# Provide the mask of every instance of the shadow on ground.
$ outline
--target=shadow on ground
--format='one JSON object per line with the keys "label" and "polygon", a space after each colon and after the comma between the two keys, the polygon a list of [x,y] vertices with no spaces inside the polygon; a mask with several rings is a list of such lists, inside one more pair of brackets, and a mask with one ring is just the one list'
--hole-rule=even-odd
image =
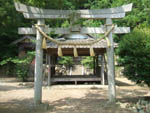
{"label": "shadow on ground", "polygon": [[[49,100],[42,102],[45,103],[36,107],[33,104],[33,98],[32,98],[21,100],[16,99],[10,100],[7,102],[0,102],[0,113],[132,113],[132,112],[126,109],[122,109],[118,106],[120,105],[112,104],[108,104],[107,96],[106,92],[101,92],[100,94],[100,90],[96,90],[92,91],[91,89],[85,96],[81,98],[75,97],[77,98],[72,98],[70,97],[59,99],[55,101],[51,101]],[[123,98],[125,99],[120,99],[120,101],[130,101],[130,99],[128,98]]]}
{"label": "shadow on ground", "polygon": [[[8,98],[4,98],[7,100],[0,101],[0,113],[133,113],[133,112],[126,109],[122,109],[119,105],[115,104],[109,104],[108,101],[107,92],[107,88],[94,88],[88,89],[88,90],[82,97],[70,96],[62,96],[58,100],[57,96],[56,99],[55,100],[51,100],[50,98],[54,98],[56,97],[53,97],[47,96],[43,102],[45,104],[38,105],[40,106],[35,107],[33,103],[33,98],[27,98],[26,95],[26,91],[22,94],[21,89],[32,89],[33,91],[33,84],[26,84],[19,86],[9,84],[5,85],[1,85],[0,88],[0,92],[4,91],[6,95],[7,93],[6,91],[13,91],[20,92],[15,94],[25,95],[23,96],[27,99],[24,99],[17,97],[17,95],[12,95],[14,99]],[[141,98],[150,99],[150,97],[148,97],[142,96],[147,94],[147,90],[137,89],[133,89],[133,87],[128,87],[133,85],[129,84],[128,84],[121,81],[116,81],[122,86],[128,86],[126,87],[119,87],[117,90],[118,97],[117,101],[124,103],[135,103]],[[73,90],[65,89],[69,91],[67,92],[73,91],[72,94],[76,93],[76,96],[78,92],[73,92],[78,90]],[[51,91],[45,89],[47,93],[53,92],[53,90],[49,90]],[[81,91],[79,92],[82,93],[82,89],[77,89]],[[59,91],[59,95],[61,95],[61,91]],[[66,93],[62,93],[66,95],[68,94]]]}
{"label": "shadow on ground", "polygon": [[0,91],[10,91],[15,90],[26,89],[30,89],[34,86],[25,86],[19,87],[6,85],[2,86],[0,84]]}
{"label": "shadow on ground", "polygon": [[116,85],[119,86],[135,86],[133,85],[119,80],[114,80],[116,81]]}

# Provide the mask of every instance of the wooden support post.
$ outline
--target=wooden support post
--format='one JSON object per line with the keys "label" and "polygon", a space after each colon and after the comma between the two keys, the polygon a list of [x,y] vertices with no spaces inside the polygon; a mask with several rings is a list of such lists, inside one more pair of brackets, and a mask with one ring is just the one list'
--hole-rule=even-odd
{"label": "wooden support post", "polygon": [[45,82],[47,71],[48,60],[48,56],[46,52],[45,57],[45,64],[43,68],[43,79]]}
{"label": "wooden support post", "polygon": [[69,74],[71,77],[72,73],[72,67],[69,67]]}
{"label": "wooden support post", "polygon": [[51,56],[48,56],[48,86],[52,85],[51,84]]}
{"label": "wooden support post", "polygon": [[96,74],[95,70],[96,72],[96,68],[95,63],[96,65],[95,60],[95,55],[93,58],[93,66],[94,64],[93,71],[94,76]]}
{"label": "wooden support post", "polygon": [[96,72],[95,70],[96,75],[99,75],[100,74],[99,71],[100,73],[99,68],[99,62],[98,58],[99,56],[97,54],[96,59]]}
{"label": "wooden support post", "polygon": [[82,75],[84,75],[84,66],[82,64]]}
{"label": "wooden support post", "polygon": [[[35,65],[35,70],[34,85],[34,101],[35,105],[40,104],[41,104],[42,100],[42,82],[43,66],[43,51],[41,47],[42,45],[42,37],[39,31],[37,29],[36,33],[37,31],[36,38],[36,50]],[[46,23],[45,22],[43,19],[39,19],[37,23],[38,25],[42,25]],[[43,28],[44,27],[40,26],[40,29],[43,30]]]}
{"label": "wooden support post", "polygon": [[[104,71],[106,71],[106,76],[108,76],[107,73],[108,75],[107,63],[107,57],[104,53],[104,63],[105,67],[104,65]],[[108,83],[108,78],[106,79],[107,81]]]}
{"label": "wooden support post", "polygon": [[[110,34],[109,33],[108,38],[110,42],[110,47],[107,47],[107,60],[108,66],[107,64],[108,72],[108,81],[109,87],[108,85],[109,100],[112,104],[112,102],[115,102],[116,98],[116,94],[115,79],[115,75],[114,60],[114,47],[112,33],[111,31]],[[108,18],[106,20],[107,30],[110,30],[112,26],[111,27],[112,21],[112,19]]]}
{"label": "wooden support post", "polygon": [[104,55],[102,55],[101,64],[101,84],[104,85],[105,85],[105,81],[104,72]]}
{"label": "wooden support post", "polygon": [[51,62],[50,63],[51,67],[50,71],[51,69],[51,78],[54,74],[55,76],[55,57],[53,56],[51,56]]}
{"label": "wooden support post", "polygon": [[77,81],[75,79],[75,85],[77,85]]}

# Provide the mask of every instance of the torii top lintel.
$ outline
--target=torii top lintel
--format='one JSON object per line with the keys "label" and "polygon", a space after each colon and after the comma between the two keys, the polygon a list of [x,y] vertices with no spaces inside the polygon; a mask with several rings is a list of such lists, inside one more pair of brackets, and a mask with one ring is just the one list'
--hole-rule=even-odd
{"label": "torii top lintel", "polygon": [[60,18],[69,18],[70,15],[74,13],[79,14],[79,17],[82,18],[91,19],[89,18],[93,19],[97,19],[114,18],[122,18],[124,17],[126,12],[128,12],[132,10],[132,3],[130,4],[125,5],[118,7],[105,9],[95,10],[57,10],[47,9],[43,9],[31,6],[29,6],[16,2],[15,3],[15,7],[17,11],[22,12],[25,18],[32,19],[42,19],[47,18],[51,19]]}

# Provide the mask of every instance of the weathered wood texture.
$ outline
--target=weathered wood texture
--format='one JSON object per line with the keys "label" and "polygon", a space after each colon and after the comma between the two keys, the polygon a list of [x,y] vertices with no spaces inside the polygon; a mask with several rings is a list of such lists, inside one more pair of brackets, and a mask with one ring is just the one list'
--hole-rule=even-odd
{"label": "weathered wood texture", "polygon": [[50,73],[51,69],[51,57],[52,56],[48,55],[48,86],[52,85],[51,84],[51,71]]}
{"label": "weathered wood texture", "polygon": [[59,10],[43,9],[39,8],[25,5],[17,2],[15,2],[15,7],[17,11],[22,12],[25,18],[35,19],[38,18],[52,18],[50,19],[59,18],[70,18],[68,17],[74,13],[79,14],[79,17],[82,18],[90,18],[94,19],[107,18],[123,18],[125,16],[125,12],[127,12],[131,11],[132,7],[132,4],[129,4],[114,8],[105,9],[95,10]]}
{"label": "weathered wood texture", "polygon": [[[62,18],[66,19],[71,17],[68,15],[43,15],[39,14],[27,13],[23,13],[24,17],[27,18],[31,19],[35,19],[39,18],[40,20],[40,18],[44,19],[48,18],[49,19],[57,19],[55,18],[64,19]],[[125,13],[119,13],[115,14],[103,14],[99,15],[101,14],[97,15],[82,15],[78,16],[81,18],[88,19],[98,19],[113,18],[121,18],[125,17]]]}
{"label": "weathered wood texture", "polygon": [[132,3],[130,4],[125,5],[118,7],[105,9],[91,10],[57,10],[47,9],[43,9],[31,6],[27,6],[27,5],[21,3],[15,2],[15,6],[16,10],[20,12],[33,13],[37,14],[50,15],[62,15],[60,14],[68,15],[73,13],[84,14],[86,15],[91,14],[108,14],[119,13],[130,12],[132,9]]}
{"label": "weathered wood texture", "polygon": [[[38,30],[37,29],[36,44],[36,52],[35,65],[35,69],[34,88],[35,88],[34,93],[34,103],[36,104],[40,104],[42,99],[42,83],[43,67],[43,51],[41,47],[42,43],[42,37]],[[42,19],[38,20],[38,24],[37,22],[38,25],[45,24],[45,21]],[[42,26],[40,29],[42,30]]]}
{"label": "weathered wood texture", "polygon": [[[78,53],[79,56],[90,56],[89,48],[81,48],[77,49]],[[64,56],[74,56],[73,49],[74,48],[64,48],[62,49],[63,55]],[[53,56],[57,56],[58,55],[57,50],[57,48],[48,48],[47,51],[47,53]],[[102,54],[106,52],[106,48],[95,48],[94,51],[96,55]]]}
{"label": "weathered wood texture", "polygon": [[105,81],[104,70],[104,66],[105,64],[104,59],[104,55],[102,55],[101,66],[101,84],[104,85],[105,85]]}
{"label": "weathered wood texture", "polygon": [[[72,28],[72,30],[69,29],[71,28],[52,28],[46,27],[44,30],[45,33],[48,34],[51,32],[53,32],[55,34],[69,34],[73,31],[79,31],[79,33],[84,34],[104,34],[106,32],[106,28],[104,27],[88,27],[76,28]],[[120,34],[129,33],[130,31],[130,27],[118,27],[116,26],[113,31],[114,34]],[[20,34],[36,34],[36,29],[34,28],[22,28],[24,27],[20,28],[19,27],[18,32]]]}
{"label": "weathered wood texture", "polygon": [[[115,77],[114,62],[114,44],[112,35],[112,31],[108,36],[108,38],[110,42],[110,47],[107,48],[107,61],[108,75],[108,85],[109,83],[108,87],[109,91],[108,89],[109,95],[109,101],[111,102],[115,102],[116,98],[116,92],[115,81]],[[106,19],[106,24],[112,24],[112,19]],[[111,26],[109,26],[108,25],[107,30],[111,29]]]}
{"label": "weathered wood texture", "polygon": [[73,81],[71,82],[76,81],[99,81],[102,79],[99,77],[95,76],[91,76],[77,75],[72,76],[66,75],[62,76],[53,76],[52,78],[52,82],[66,82]]}

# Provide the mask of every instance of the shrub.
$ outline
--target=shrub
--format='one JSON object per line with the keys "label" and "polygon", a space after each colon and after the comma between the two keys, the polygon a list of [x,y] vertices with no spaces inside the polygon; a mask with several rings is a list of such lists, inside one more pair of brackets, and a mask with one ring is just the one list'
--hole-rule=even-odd
{"label": "shrub", "polygon": [[59,64],[64,65],[69,67],[70,66],[73,64],[73,58],[70,56],[64,56],[60,57],[60,58],[58,62]]}
{"label": "shrub", "polygon": [[119,64],[124,66],[124,76],[125,76],[129,79],[137,83],[138,84],[143,84],[143,83],[149,86],[150,88],[150,30],[149,28],[139,29],[141,28],[136,28],[129,34],[124,36],[122,40],[120,41],[119,48],[117,50],[118,56],[119,54],[119,58],[118,60]]}
{"label": "shrub", "polygon": [[15,75],[16,73],[17,77],[19,77],[22,81],[26,81],[26,79],[28,75],[30,68],[31,61],[32,61],[35,56],[35,52],[33,51],[31,51],[27,52],[27,54],[23,57],[19,58],[17,57],[11,61],[16,64]]}
{"label": "shrub", "polygon": [[81,62],[81,64],[87,68],[93,69],[94,66],[93,61],[94,60],[93,57],[89,56],[86,56],[85,58],[84,56]]}
{"label": "shrub", "polygon": [[[27,76],[30,68],[30,64],[33,59],[35,56],[35,52],[33,51],[28,51],[26,55],[20,58],[21,57],[14,57],[16,58],[10,57],[1,61],[0,64],[1,66],[6,65],[14,64],[13,65],[14,68],[9,69],[8,72],[9,73],[13,74],[11,75],[16,75],[18,77],[23,81],[26,81]],[[11,73],[12,72],[14,73]]]}

